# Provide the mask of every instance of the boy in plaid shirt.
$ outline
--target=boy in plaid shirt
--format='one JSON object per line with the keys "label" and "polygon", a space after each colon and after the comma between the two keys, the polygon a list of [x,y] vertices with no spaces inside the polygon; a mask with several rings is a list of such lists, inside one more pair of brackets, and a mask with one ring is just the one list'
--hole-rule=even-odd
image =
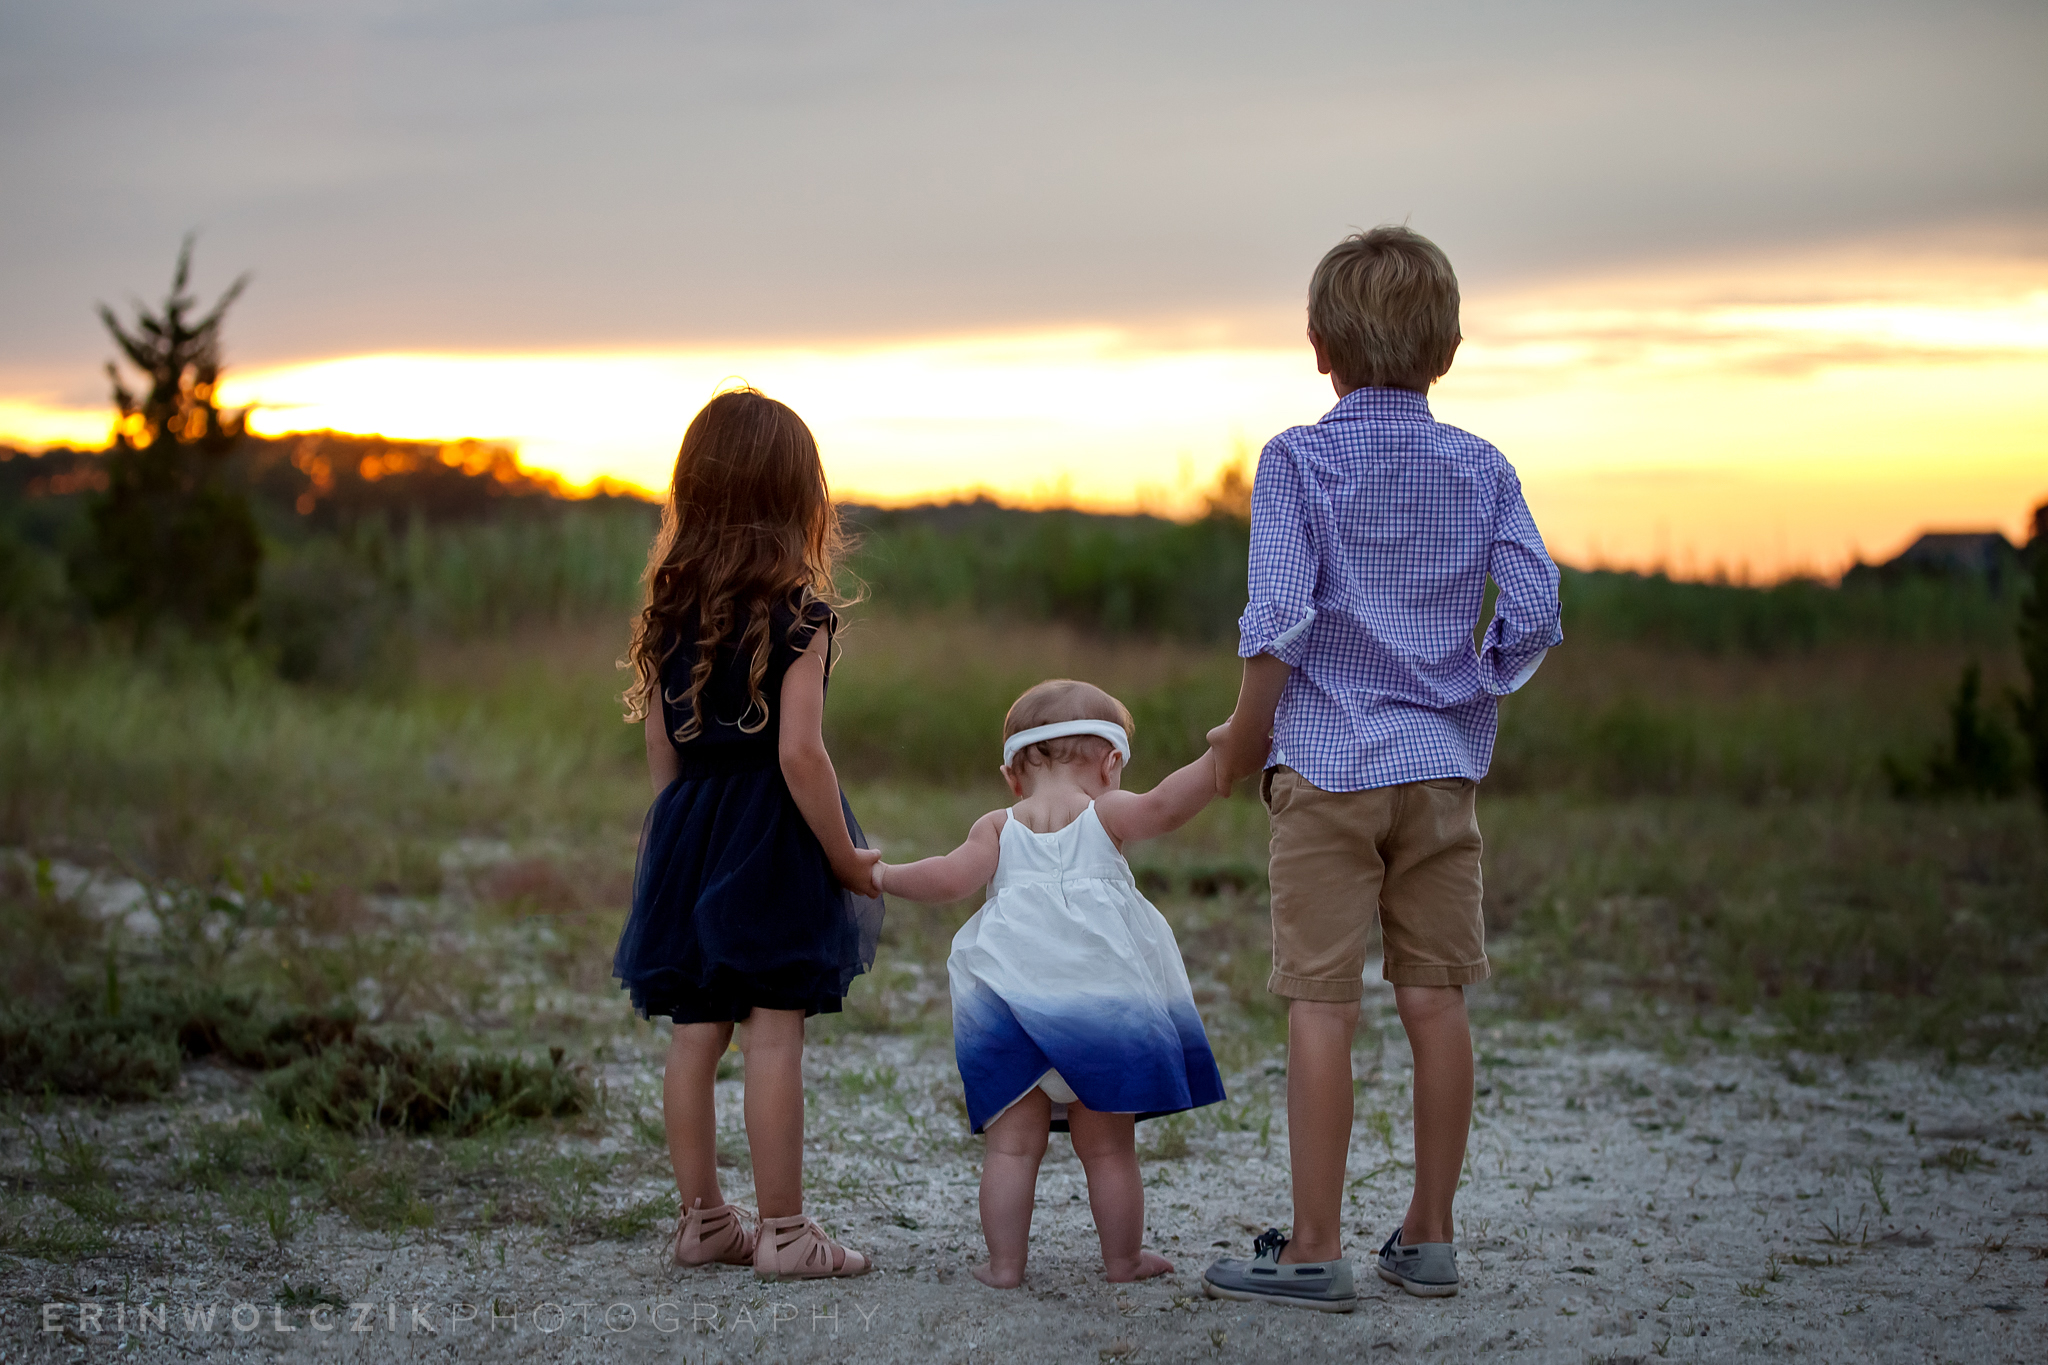
{"label": "boy in plaid shirt", "polygon": [[[1462,987],[1487,978],[1475,785],[1488,769],[1497,727],[1497,698],[1521,686],[1560,639],[1559,577],[1528,511],[1515,471],[1490,443],[1433,420],[1425,393],[1449,369],[1460,340],[1457,279],[1440,249],[1406,227],[1385,226],[1346,239],[1326,255],[1311,279],[1308,338],[1340,401],[1318,423],[1282,432],[1262,452],[1253,488],[1248,605],[1240,623],[1244,681],[1232,719],[1212,733],[1222,787],[1258,771],[1271,817],[1272,992],[1289,999],[1288,1109],[1294,1208],[1293,1236],[1262,1234],[1249,1261],[1221,1260],[1204,1275],[1209,1295],[1348,1312],[1357,1302],[1350,1263],[1342,1257],[1340,1217],[1353,1110],[1350,1052],[1360,1012],[1368,929],[1379,918],[1384,966],[1415,1056],[1415,1190],[1404,1220],[1379,1252],[1378,1274],[1414,1295],[1453,1295],[1458,1287],[1451,1208],[1470,1125],[1474,1065]],[[1489,576],[1500,588],[1495,613],[1477,650],[1472,638]]]}

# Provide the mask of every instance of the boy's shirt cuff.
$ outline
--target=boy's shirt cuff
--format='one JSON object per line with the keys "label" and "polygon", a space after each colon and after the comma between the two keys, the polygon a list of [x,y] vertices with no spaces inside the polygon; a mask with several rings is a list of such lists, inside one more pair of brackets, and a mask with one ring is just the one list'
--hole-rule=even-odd
{"label": "boy's shirt cuff", "polygon": [[1297,618],[1283,618],[1279,609],[1268,603],[1250,603],[1240,620],[1240,638],[1239,657],[1248,659],[1266,653],[1293,667],[1300,667],[1307,655],[1309,629],[1317,615],[1316,609],[1308,606]]}
{"label": "boy's shirt cuff", "polygon": [[1549,646],[1537,649],[1524,660],[1505,679],[1500,675],[1500,660],[1491,661],[1493,666],[1484,670],[1483,682],[1488,692],[1497,697],[1509,695],[1523,687],[1535,674],[1547,655]]}

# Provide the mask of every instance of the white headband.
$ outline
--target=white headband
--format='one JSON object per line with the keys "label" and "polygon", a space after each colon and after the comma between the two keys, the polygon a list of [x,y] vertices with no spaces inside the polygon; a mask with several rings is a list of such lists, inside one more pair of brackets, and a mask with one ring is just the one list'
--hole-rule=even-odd
{"label": "white headband", "polygon": [[1009,737],[1004,744],[1003,765],[1009,766],[1019,750],[1043,741],[1070,736],[1095,736],[1109,741],[1127,765],[1131,752],[1129,739],[1125,730],[1115,723],[1082,719],[1055,723],[1024,730]]}

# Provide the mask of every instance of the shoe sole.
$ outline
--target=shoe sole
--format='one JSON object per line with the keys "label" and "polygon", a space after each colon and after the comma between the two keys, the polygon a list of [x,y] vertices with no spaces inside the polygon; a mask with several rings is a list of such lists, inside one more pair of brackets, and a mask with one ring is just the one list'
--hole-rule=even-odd
{"label": "shoe sole", "polygon": [[1383,1267],[1375,1267],[1379,1276],[1383,1281],[1399,1287],[1409,1294],[1417,1297],[1434,1298],[1455,1296],[1460,1288],[1458,1283],[1443,1285],[1430,1285],[1408,1280]]}
{"label": "shoe sole", "polygon": [[1318,1299],[1282,1294],[1232,1289],[1219,1286],[1204,1278],[1203,1291],[1207,1297],[1244,1302],[1273,1303],[1324,1312],[1347,1313],[1354,1311],[1357,1305],[1356,1297],[1348,1299]]}
{"label": "shoe sole", "polygon": [[843,1271],[812,1275],[792,1273],[788,1274],[764,1274],[758,1268],[753,1272],[758,1280],[769,1283],[811,1281],[817,1280],[858,1278],[873,1272],[877,1266],[871,1259],[861,1270],[849,1272]]}

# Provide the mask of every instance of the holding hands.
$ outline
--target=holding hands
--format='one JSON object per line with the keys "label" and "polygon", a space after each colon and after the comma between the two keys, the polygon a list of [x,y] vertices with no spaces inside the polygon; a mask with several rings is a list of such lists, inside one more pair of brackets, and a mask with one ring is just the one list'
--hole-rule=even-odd
{"label": "holding hands", "polygon": [[1262,653],[1244,661],[1244,672],[1239,699],[1230,719],[1208,732],[1218,794],[1227,796],[1235,782],[1261,771],[1267,764],[1276,709],[1292,670],[1286,662]]}
{"label": "holding hands", "polygon": [[878,869],[882,853],[875,849],[850,847],[841,851],[841,856],[833,861],[832,870],[834,875],[844,887],[858,895],[872,897],[882,894]]}

